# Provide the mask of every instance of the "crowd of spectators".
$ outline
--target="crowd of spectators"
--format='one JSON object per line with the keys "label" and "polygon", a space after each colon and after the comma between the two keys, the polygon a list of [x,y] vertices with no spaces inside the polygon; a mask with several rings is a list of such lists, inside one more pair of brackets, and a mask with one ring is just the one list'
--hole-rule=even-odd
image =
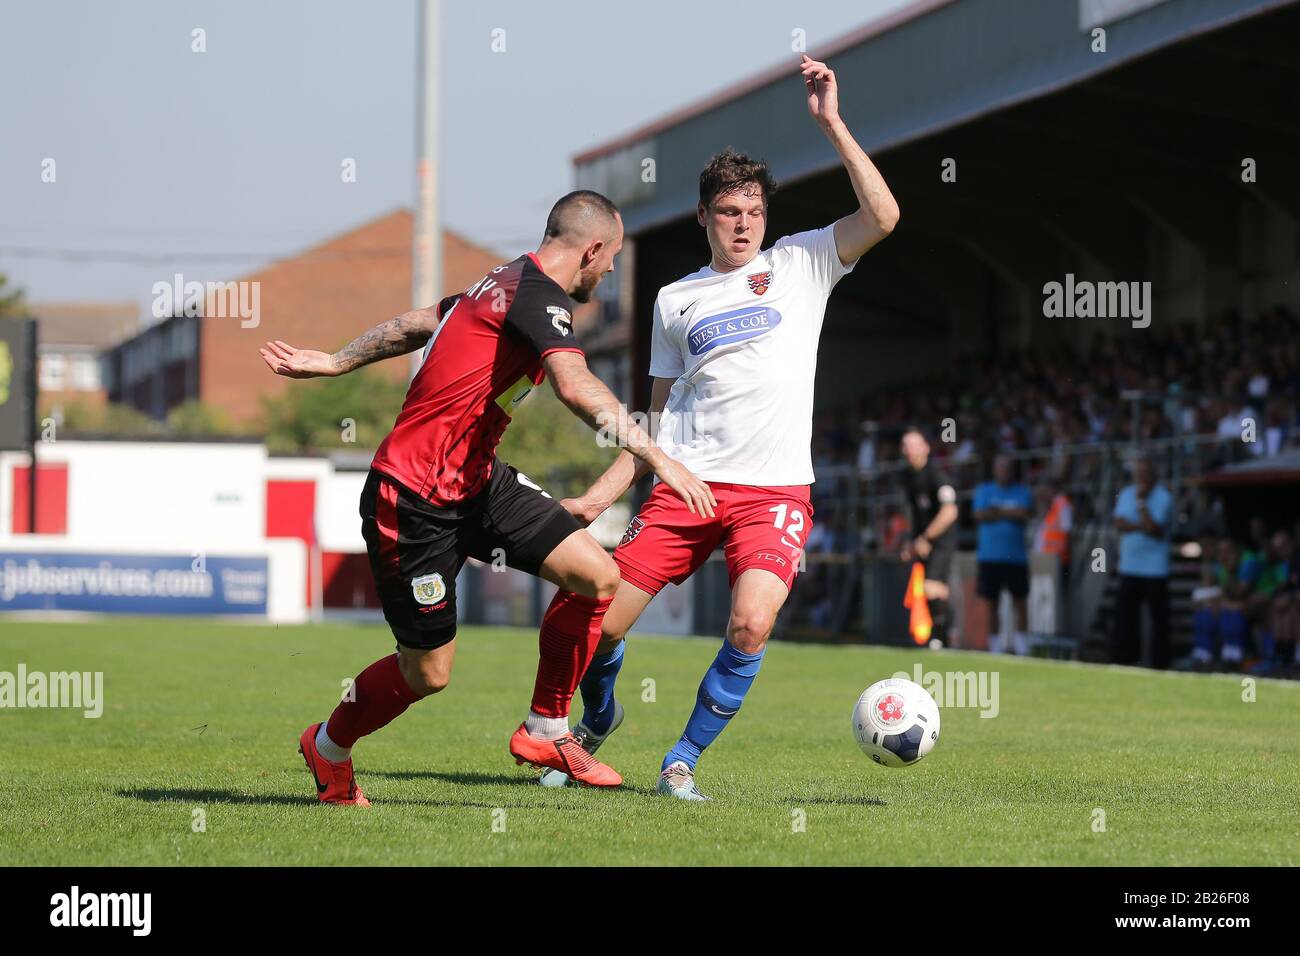
{"label": "crowd of spectators", "polygon": [[821,411],[814,422],[813,458],[819,477],[813,501],[821,527],[810,544],[831,552],[886,550],[906,522],[900,504],[891,499],[890,471],[900,467],[899,440],[908,424],[921,423],[930,430],[934,456],[966,494],[988,476],[991,461],[998,451],[1021,455],[1022,478],[1034,488],[1043,511],[1050,500],[1049,482],[1057,478],[1076,489],[1095,486],[1096,471],[1089,471],[1089,448],[1137,439],[1149,452],[1158,446],[1196,448],[1203,468],[1211,468],[1246,457],[1273,457],[1300,444],[1300,323],[1287,309],[1278,306],[1248,322],[1232,313],[1203,329],[1189,323],[1112,338],[1097,337],[1086,351],[1020,349],[984,359],[965,355],[942,365],[929,380],[872,390],[855,402]]}
{"label": "crowd of spectators", "polygon": [[[812,625],[832,627],[841,592],[853,582],[836,564],[858,554],[898,554],[912,534],[907,506],[900,492],[900,439],[909,425],[920,423],[930,434],[934,460],[949,474],[960,498],[959,546],[973,550],[977,532],[975,490],[993,477],[993,461],[1009,455],[1033,498],[1023,529],[1033,550],[1050,550],[1043,542],[1055,539],[1067,567],[1069,537],[1076,525],[1093,521],[1128,552],[1112,624],[1119,658],[1137,655],[1136,604],[1147,604],[1155,632],[1167,631],[1166,567],[1133,562],[1150,515],[1141,483],[1125,464],[1137,448],[1156,467],[1152,481],[1165,482],[1172,499],[1157,509],[1159,541],[1199,539],[1202,570],[1193,598],[1194,650],[1183,660],[1170,661],[1168,642],[1157,632],[1153,652],[1155,665],[1300,676],[1300,573],[1295,556],[1300,527],[1270,527],[1262,517],[1252,520],[1248,536],[1227,533],[1221,500],[1185,478],[1248,458],[1271,458],[1300,448],[1300,321],[1279,306],[1249,321],[1231,314],[1203,329],[1189,324],[1108,339],[1099,337],[1083,352],[1019,350],[989,358],[961,357],[938,368],[929,380],[873,390],[856,401],[822,411],[814,421],[815,521],[806,545],[809,558],[824,564],[801,584]],[[1111,466],[1109,484],[1100,480],[1106,462]]]}
{"label": "crowd of spectators", "polygon": [[1201,541],[1201,574],[1199,586],[1193,591],[1193,650],[1179,666],[1190,669],[1244,670],[1257,675],[1300,677],[1300,565],[1296,558],[1296,536],[1300,528],[1270,529],[1263,519],[1256,516],[1243,536],[1207,534]]}

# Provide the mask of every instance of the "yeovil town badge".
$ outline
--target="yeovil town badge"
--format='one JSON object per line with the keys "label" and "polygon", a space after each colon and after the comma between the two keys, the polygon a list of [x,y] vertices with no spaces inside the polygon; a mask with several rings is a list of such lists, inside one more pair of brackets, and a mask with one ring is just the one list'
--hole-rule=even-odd
{"label": "yeovil town badge", "polygon": [[446,595],[446,587],[442,575],[437,573],[412,578],[411,584],[415,600],[422,605],[432,605],[441,601]]}

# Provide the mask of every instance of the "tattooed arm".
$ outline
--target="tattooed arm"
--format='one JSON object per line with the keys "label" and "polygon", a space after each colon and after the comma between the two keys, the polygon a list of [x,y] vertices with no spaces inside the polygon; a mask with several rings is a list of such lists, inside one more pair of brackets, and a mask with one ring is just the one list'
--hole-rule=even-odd
{"label": "tattooed arm", "polygon": [[277,374],[293,378],[305,378],[341,375],[373,362],[413,352],[426,344],[438,325],[436,308],[409,311],[372,328],[333,354],[293,347],[282,341],[269,342],[259,350],[267,365]]}
{"label": "tattooed arm", "polygon": [[619,447],[639,459],[686,502],[691,513],[713,517],[716,500],[708,486],[686,468],[663,453],[649,436],[632,419],[626,409],[600,380],[589,370],[582,353],[571,351],[552,351],[543,358],[542,363],[560,401],[593,429],[611,431]]}

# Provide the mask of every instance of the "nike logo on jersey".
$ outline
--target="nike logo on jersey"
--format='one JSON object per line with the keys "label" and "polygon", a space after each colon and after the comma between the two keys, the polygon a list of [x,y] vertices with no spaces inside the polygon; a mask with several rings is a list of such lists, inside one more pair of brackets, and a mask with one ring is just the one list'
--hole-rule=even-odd
{"label": "nike logo on jersey", "polygon": [[682,308],[679,312],[679,317],[683,315],[688,311],[694,307],[700,301],[698,299],[691,303],[687,306]]}

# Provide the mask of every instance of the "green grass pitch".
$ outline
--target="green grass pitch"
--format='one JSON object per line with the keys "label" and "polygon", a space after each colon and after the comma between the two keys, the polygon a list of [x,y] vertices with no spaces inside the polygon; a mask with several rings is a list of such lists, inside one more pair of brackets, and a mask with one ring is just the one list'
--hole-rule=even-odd
{"label": "green grass pitch", "polygon": [[[1175,675],[931,651],[773,644],[745,707],[700,764],[699,784],[716,802],[688,805],[653,794],[661,756],[680,731],[716,641],[632,636],[619,685],[628,720],[600,754],[626,776],[622,791],[544,790],[506,754],[507,738],[525,714],[537,655],[535,634],[518,630],[466,629],[461,635],[456,673],[447,692],[419,704],[355,749],[359,780],[375,804],[370,810],[320,806],[295,744],[303,726],[327,716],[346,679],[392,646],[383,626],[339,624],[278,628],[186,620],[126,619],[92,623],[0,622],[0,671],[104,671],[105,709],[98,720],[68,710],[0,709],[0,864],[172,865],[523,864],[1012,864],[1171,865],[1300,864],[1300,685],[1261,680],[1246,703],[1240,677]],[[928,671],[998,670],[1001,712],[990,720],[973,708],[946,707],[937,749],[919,765],[898,771],[877,767],[858,751],[850,730],[849,709],[865,685],[920,662]],[[193,829],[200,808],[206,829]]]}

